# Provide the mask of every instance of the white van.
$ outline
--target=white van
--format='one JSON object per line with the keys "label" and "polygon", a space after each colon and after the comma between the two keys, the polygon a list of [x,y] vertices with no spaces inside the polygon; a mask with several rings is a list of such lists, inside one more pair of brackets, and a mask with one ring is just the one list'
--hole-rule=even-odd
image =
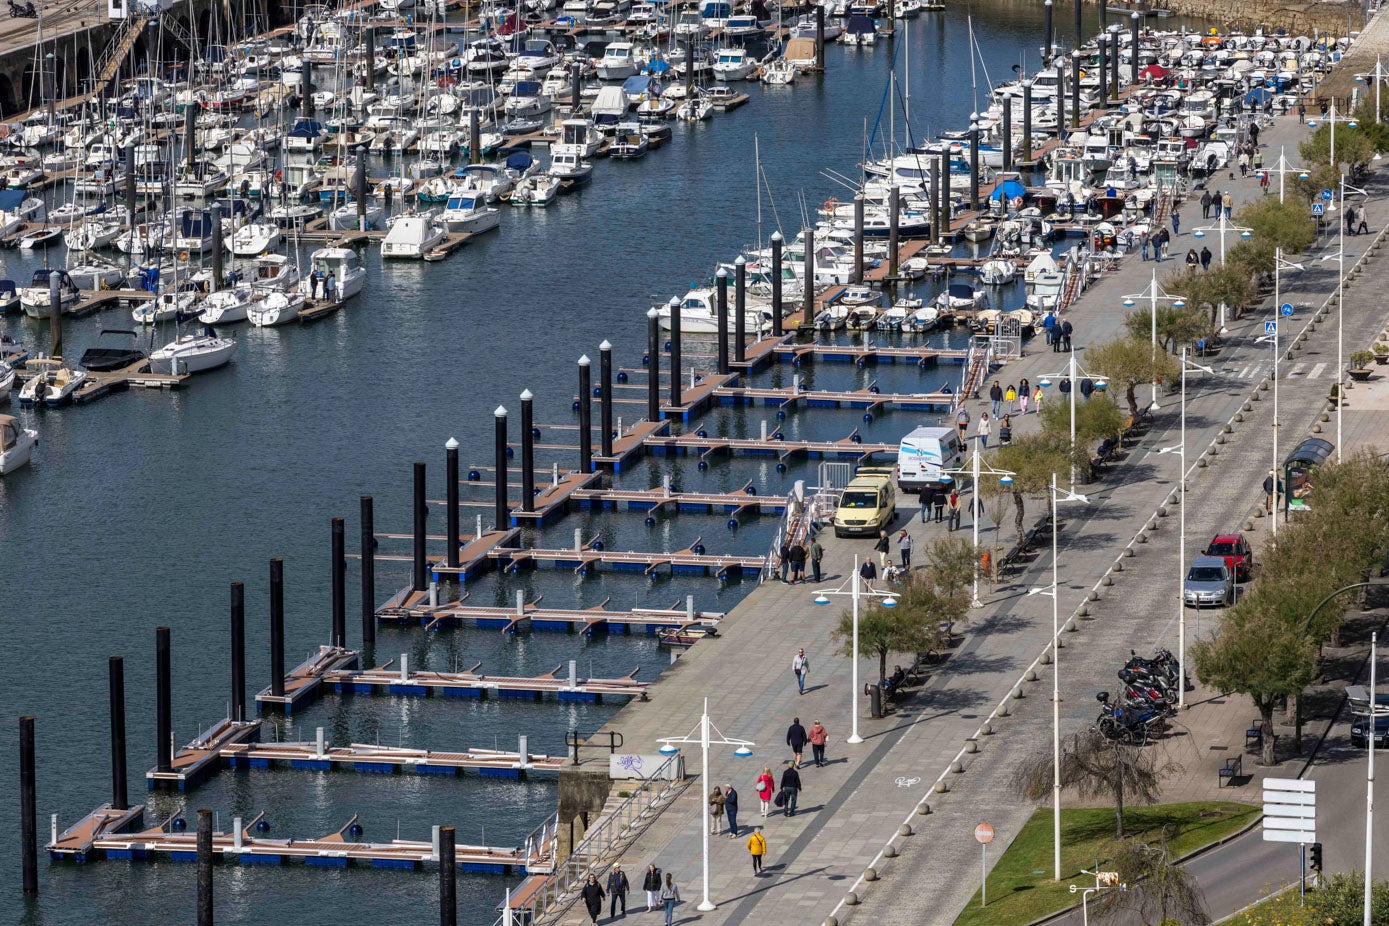
{"label": "white van", "polygon": [[941,482],[943,473],[960,467],[964,457],[964,448],[957,429],[953,427],[919,427],[902,438],[898,452],[897,479],[900,489],[905,492],[919,492],[924,488]]}

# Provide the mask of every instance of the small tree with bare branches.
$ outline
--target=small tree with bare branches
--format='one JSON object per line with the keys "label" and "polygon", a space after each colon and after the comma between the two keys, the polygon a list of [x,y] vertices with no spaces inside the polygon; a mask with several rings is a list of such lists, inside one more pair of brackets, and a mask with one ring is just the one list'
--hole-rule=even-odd
{"label": "small tree with bare branches", "polygon": [[1123,839],[1115,848],[1109,864],[1126,885],[1126,890],[1102,892],[1093,909],[1093,914],[1098,920],[1125,913],[1135,914],[1142,923],[1205,923],[1210,921],[1203,893],[1195,877],[1172,859],[1164,831],[1154,845],[1134,839]]}

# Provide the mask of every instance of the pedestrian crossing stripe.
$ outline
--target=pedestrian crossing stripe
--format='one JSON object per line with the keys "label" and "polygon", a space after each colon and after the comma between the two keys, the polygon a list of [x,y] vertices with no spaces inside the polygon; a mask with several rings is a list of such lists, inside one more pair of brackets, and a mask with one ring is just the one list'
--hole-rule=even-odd
{"label": "pedestrian crossing stripe", "polygon": [[1309,373],[1308,372],[1307,378],[1312,379],[1318,378],[1325,370],[1328,363],[1322,362],[1314,365]]}
{"label": "pedestrian crossing stripe", "polygon": [[1306,363],[1300,362],[1294,365],[1288,375],[1289,378],[1296,376],[1303,372],[1306,366]]}

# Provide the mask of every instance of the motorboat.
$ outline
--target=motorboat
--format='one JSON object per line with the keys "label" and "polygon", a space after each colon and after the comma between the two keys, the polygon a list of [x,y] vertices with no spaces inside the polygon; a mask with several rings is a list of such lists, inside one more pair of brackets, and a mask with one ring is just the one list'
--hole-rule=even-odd
{"label": "motorboat", "polygon": [[[20,303],[16,283],[10,279],[0,279],[0,316],[18,313],[20,309]],[[0,338],[7,337],[0,334]]]}
{"label": "motorboat", "polygon": [[[315,276],[319,280],[333,279],[333,302],[342,302],[359,294],[364,286],[367,274],[356,251],[343,247],[326,247],[315,250],[310,256],[312,274],[300,282],[300,292],[312,297]],[[326,290],[322,293],[326,299]]]}
{"label": "motorboat", "polygon": [[328,226],[330,230],[340,231],[361,230],[358,225],[364,225],[366,230],[379,230],[385,227],[386,210],[383,205],[368,199],[364,201],[347,201],[331,211],[328,217]]}
{"label": "motorboat", "polygon": [[571,188],[586,184],[592,177],[593,167],[590,161],[585,160],[575,151],[553,151],[548,173],[564,182]]}
{"label": "motorboat", "polygon": [[608,45],[597,65],[597,74],[600,80],[610,81],[625,80],[637,73],[633,44],[626,42],[615,42]]}
{"label": "motorboat", "polygon": [[609,148],[609,157],[615,159],[637,159],[645,156],[649,148],[649,142],[636,125],[626,126],[627,131],[623,131],[621,126]]}
{"label": "motorboat", "polygon": [[61,360],[47,358],[29,361],[28,366],[38,370],[37,374],[27,381],[21,389],[19,395],[20,406],[32,408],[41,404],[47,407],[56,408],[71,402],[76,391],[87,381],[89,374],[84,370],[76,370],[63,366]]}
{"label": "motorboat", "polygon": [[723,29],[723,36],[731,41],[745,41],[762,37],[765,33],[764,26],[759,21],[756,15],[748,13],[729,16],[725,22]]}
{"label": "motorboat", "polygon": [[299,313],[304,307],[307,298],[300,292],[277,292],[269,292],[257,302],[253,303],[248,310],[248,318],[251,324],[256,327],[280,326],[298,320]]}
{"label": "motorboat", "polygon": [[1016,268],[1011,260],[996,258],[984,262],[980,267],[979,274],[981,282],[987,285],[1002,285],[1012,282],[1016,276]]}
{"label": "motorboat", "polygon": [[103,372],[122,369],[145,359],[147,354],[138,347],[138,335],[133,329],[102,329],[94,346],[86,348],[79,361],[80,365],[90,371]]}
{"label": "motorboat", "polygon": [[[69,268],[68,273],[76,286],[84,290],[107,290],[119,287],[126,278],[126,271],[114,262],[95,255],[89,255],[85,262]],[[3,283],[0,283],[0,291],[3,291]]]}
{"label": "motorboat", "polygon": [[231,361],[237,344],[234,340],[217,336],[210,327],[202,333],[183,335],[150,354],[149,359],[152,372],[173,374],[173,375],[202,373],[224,366]]}
{"label": "motorboat", "polygon": [[986,298],[983,290],[977,290],[965,283],[950,283],[945,290],[937,296],[936,304],[943,314],[949,313],[970,312],[983,307]]}
{"label": "motorboat", "polygon": [[252,287],[260,293],[276,291],[288,292],[294,289],[300,278],[299,268],[288,256],[279,254],[263,254],[254,260],[253,265],[254,272],[250,280]]}
{"label": "motorboat", "polygon": [[[30,463],[33,448],[38,445],[38,434],[36,430],[23,428],[18,420],[11,416],[0,415],[0,476],[6,475]],[[4,390],[8,396],[8,387]]]}
{"label": "motorboat", "polygon": [[848,17],[841,38],[843,44],[854,46],[871,46],[875,44],[877,36],[876,23],[872,15],[860,14],[855,14]]}
{"label": "motorboat", "polygon": [[132,310],[132,316],[137,323],[147,325],[195,317],[198,313],[195,307],[199,295],[193,284],[186,282],[175,287],[163,289],[154,299],[146,301]]}
{"label": "motorboat", "polygon": [[10,394],[17,379],[17,372],[10,363],[0,361],[0,405],[8,405],[10,401]]}
{"label": "motorboat", "polygon": [[79,299],[80,293],[70,276],[64,271],[47,268],[40,268],[35,270],[29,286],[18,288],[20,304],[26,315],[32,318],[48,318],[50,314],[51,298],[50,299],[51,274],[55,273],[59,274],[59,291],[60,311],[69,312]]}
{"label": "motorboat", "polygon": [[477,234],[498,228],[500,221],[500,210],[488,206],[484,195],[475,190],[466,187],[461,189],[456,189],[451,193],[439,218],[450,233],[462,233]]}
{"label": "motorboat", "polygon": [[813,322],[815,330],[825,332],[834,331],[845,327],[852,307],[840,303],[836,303],[828,306],[815,317]]}
{"label": "motorboat", "polygon": [[382,242],[381,251],[382,258],[409,259],[423,259],[429,252],[442,243],[448,232],[444,225],[435,222],[432,214],[407,213],[394,217],[389,230]]}
{"label": "motorboat", "polygon": [[513,190],[510,196],[510,201],[513,206],[532,206],[543,207],[548,205],[557,198],[561,187],[561,180],[551,174],[542,172],[530,175],[520,181]]}
{"label": "motorboat", "polygon": [[1025,269],[1023,277],[1026,291],[1026,305],[1036,312],[1044,312],[1056,309],[1065,280],[1065,275],[1055,259],[1048,251],[1035,256]]}
{"label": "motorboat", "polygon": [[879,313],[877,304],[866,303],[849,306],[849,311],[845,321],[845,327],[851,331],[865,331],[873,329],[876,325]]}
{"label": "motorboat", "polygon": [[254,297],[253,290],[246,284],[210,293],[200,304],[201,310],[197,319],[206,325],[228,324],[247,320],[249,309],[253,303]]}
{"label": "motorboat", "polygon": [[[455,178],[463,180],[463,188],[480,192],[487,202],[495,202],[512,189],[524,171],[510,171],[511,156],[509,156],[506,165],[492,164],[472,164],[462,167],[454,174]],[[526,153],[527,167],[532,163]]]}
{"label": "motorboat", "polygon": [[560,139],[550,146],[552,154],[559,152],[576,153],[582,157],[591,157],[597,154],[601,148],[605,137],[589,119],[571,118],[560,122]]}
{"label": "motorboat", "polygon": [[268,222],[249,222],[236,230],[225,245],[233,255],[241,257],[254,257],[263,254],[279,243],[282,238],[282,231],[276,223]]}
{"label": "motorboat", "polygon": [[[716,334],[719,330],[716,310],[717,298],[714,289],[707,287],[689,289],[680,302],[679,309],[682,334]],[[750,334],[763,335],[770,332],[772,324],[769,305],[748,303],[745,307],[744,318],[745,330]],[[656,306],[659,326],[664,330],[671,329],[671,308],[669,303],[662,303]],[[735,309],[731,304],[728,310],[727,328],[731,331],[736,329]]]}
{"label": "motorboat", "polygon": [[938,308],[931,304],[926,304],[912,310],[904,321],[902,327],[904,331],[919,333],[925,333],[934,330],[938,325],[942,316]]}

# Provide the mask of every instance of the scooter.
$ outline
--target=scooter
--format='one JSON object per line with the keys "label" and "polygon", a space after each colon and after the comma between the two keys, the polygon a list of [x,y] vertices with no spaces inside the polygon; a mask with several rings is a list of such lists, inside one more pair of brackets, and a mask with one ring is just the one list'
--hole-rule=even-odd
{"label": "scooter", "polygon": [[14,0],[7,0],[10,18],[37,18],[37,10],[32,0],[28,0],[24,5],[17,4]]}

